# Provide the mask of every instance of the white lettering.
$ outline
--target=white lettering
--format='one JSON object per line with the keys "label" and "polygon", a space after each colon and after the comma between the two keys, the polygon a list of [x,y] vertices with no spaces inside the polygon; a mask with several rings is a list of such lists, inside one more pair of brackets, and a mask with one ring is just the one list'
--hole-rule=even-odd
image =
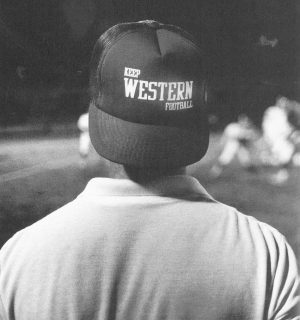
{"label": "white lettering", "polygon": [[125,88],[125,96],[127,97],[134,98],[137,85],[138,81],[138,80],[130,78],[124,78]]}
{"label": "white lettering", "polygon": [[[192,103],[193,87],[193,81],[177,82],[159,82],[134,79],[131,77],[124,77],[125,93],[125,97],[130,98],[137,98],[135,99],[154,101],[154,100],[165,101],[176,101],[177,104],[181,101],[184,101],[184,105],[188,104],[185,108],[189,108]],[[184,107],[178,104],[177,111]],[[129,70],[124,69],[126,74],[131,74]]]}
{"label": "white lettering", "polygon": [[174,101],[176,99],[176,95],[175,91],[177,84],[176,82],[171,82],[167,84],[169,85],[168,88],[168,101]]}
{"label": "white lettering", "polygon": [[[157,86],[157,82],[149,82],[149,84],[148,89],[150,94],[148,96],[148,100],[156,100],[157,98],[157,89],[153,88],[153,86]],[[152,96],[150,95],[152,92]]]}
{"label": "white lettering", "polygon": [[193,107],[193,103],[192,100],[190,100],[186,102],[187,104],[187,108],[192,108]]}
{"label": "white lettering", "polygon": [[194,107],[193,106],[192,100],[187,100],[189,101],[173,102],[167,102],[165,105],[165,110],[167,111],[182,110],[190,108]]}
{"label": "white lettering", "polygon": [[193,81],[186,81],[185,84],[185,98],[186,100],[191,99],[192,99],[192,95]]}
{"label": "white lettering", "polygon": [[158,100],[163,101],[164,99],[164,89],[168,84],[165,82],[158,82],[158,84],[157,84],[160,89],[161,89],[160,94],[160,99]]}
{"label": "white lettering", "polygon": [[138,78],[140,74],[140,70],[138,69],[131,68],[125,67],[124,72],[124,76],[132,77],[134,78]]}
{"label": "white lettering", "polygon": [[184,98],[183,94],[185,90],[185,83],[183,82],[178,82],[178,84],[177,95],[176,100],[184,100]]}
{"label": "white lettering", "polygon": [[148,81],[139,80],[140,85],[139,88],[139,94],[138,99],[147,100],[147,93],[144,93],[146,88],[148,87]]}

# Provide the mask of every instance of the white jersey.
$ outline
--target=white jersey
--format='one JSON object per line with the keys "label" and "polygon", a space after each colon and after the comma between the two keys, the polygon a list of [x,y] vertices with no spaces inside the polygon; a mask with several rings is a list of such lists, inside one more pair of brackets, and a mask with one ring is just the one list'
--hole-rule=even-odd
{"label": "white jersey", "polygon": [[249,140],[253,139],[254,133],[252,129],[241,125],[242,124],[236,123],[231,123],[227,125],[224,131],[224,135],[226,139],[243,140]]}
{"label": "white jersey", "polygon": [[87,132],[89,129],[89,114],[87,113],[83,114],[79,117],[77,124],[77,126],[80,131]]}
{"label": "white jersey", "polygon": [[268,139],[272,141],[277,139],[280,138],[286,139],[292,132],[292,127],[289,123],[288,118],[286,112],[282,109],[276,106],[272,106],[274,107],[269,107],[265,112],[263,118],[262,127],[264,136]]}
{"label": "white jersey", "polygon": [[77,126],[80,131],[79,142],[79,152],[82,158],[83,157],[87,157],[89,152],[91,143],[90,144],[89,125],[89,115],[90,114],[86,113],[80,116],[77,123]]}
{"label": "white jersey", "polygon": [[295,148],[289,139],[289,138],[293,131],[293,127],[289,124],[287,113],[283,109],[276,106],[274,106],[267,109],[264,115],[262,124],[263,136],[266,142],[269,146],[271,150],[273,158],[272,163],[276,165],[287,164],[291,159]]}

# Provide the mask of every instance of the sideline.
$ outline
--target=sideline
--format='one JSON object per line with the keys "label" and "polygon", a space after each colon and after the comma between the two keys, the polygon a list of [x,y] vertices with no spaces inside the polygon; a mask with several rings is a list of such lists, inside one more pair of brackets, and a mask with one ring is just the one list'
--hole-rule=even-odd
{"label": "sideline", "polygon": [[74,155],[61,159],[48,161],[41,164],[36,165],[29,167],[6,173],[0,175],[0,183],[9,182],[15,180],[24,178],[32,176],[47,171],[63,168],[72,165],[76,165],[80,166],[78,156]]}

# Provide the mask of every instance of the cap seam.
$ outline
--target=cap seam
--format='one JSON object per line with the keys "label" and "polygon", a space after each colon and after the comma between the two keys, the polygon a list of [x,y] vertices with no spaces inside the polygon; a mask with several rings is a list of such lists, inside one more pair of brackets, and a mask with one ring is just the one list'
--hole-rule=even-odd
{"label": "cap seam", "polygon": [[161,29],[156,29],[155,32],[155,38],[157,46],[160,56],[161,56],[162,52],[161,54],[160,44],[159,44],[157,31]]}
{"label": "cap seam", "polygon": [[[187,38],[183,35],[179,34],[179,33],[168,29],[160,28],[161,29],[157,29],[156,31],[160,30],[164,30],[174,33],[182,38],[182,40],[186,43],[190,44],[196,52],[197,51],[201,51],[202,54],[202,51],[198,45],[192,40]],[[200,58],[200,55],[199,56]]]}

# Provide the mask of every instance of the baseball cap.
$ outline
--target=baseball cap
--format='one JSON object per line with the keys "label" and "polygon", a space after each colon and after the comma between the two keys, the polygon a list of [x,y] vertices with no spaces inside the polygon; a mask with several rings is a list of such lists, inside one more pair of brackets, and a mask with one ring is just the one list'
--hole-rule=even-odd
{"label": "baseball cap", "polygon": [[180,167],[196,162],[204,156],[207,150],[209,137],[208,122],[205,107],[205,79],[202,52],[191,35],[178,27],[147,20],[147,21],[117,24],[104,33],[96,42],[91,59],[90,72],[90,80],[91,100],[89,110],[89,128],[91,141],[96,151],[105,158],[120,164],[136,167]]}

